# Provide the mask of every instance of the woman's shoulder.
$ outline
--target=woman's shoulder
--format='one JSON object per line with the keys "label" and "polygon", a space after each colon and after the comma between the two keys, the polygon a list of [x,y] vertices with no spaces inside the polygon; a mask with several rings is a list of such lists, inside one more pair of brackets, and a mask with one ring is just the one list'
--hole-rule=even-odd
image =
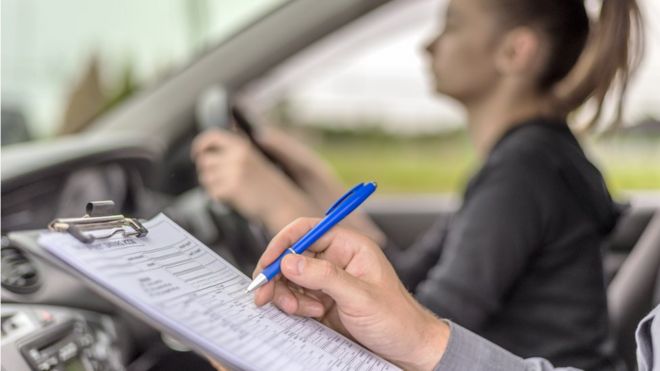
{"label": "woman's shoulder", "polygon": [[516,126],[504,135],[492,150],[487,162],[492,165],[506,166],[519,166],[542,170],[547,170],[554,167],[562,167],[566,161],[570,162],[579,161],[588,161],[577,140],[566,123],[560,120],[540,119],[535,119]]}
{"label": "woman's shoulder", "polygon": [[601,173],[587,158],[567,125],[556,122],[542,120],[519,126],[504,137],[493,150],[483,170],[483,183],[496,182],[503,184],[512,189],[525,190],[520,194],[527,194],[537,202],[551,209],[556,208],[558,204],[567,205],[579,209],[596,222],[600,229],[610,230],[619,213],[613,202]]}
{"label": "woman's shoulder", "polygon": [[476,193],[480,189],[489,188],[495,186],[538,203],[554,202],[568,192],[567,179],[578,180],[582,183],[598,183],[602,181],[599,171],[589,162],[569,128],[565,123],[548,120],[537,119],[518,125],[503,136],[495,146],[481,169],[472,179],[465,196]]}
{"label": "woman's shoulder", "polygon": [[[535,190],[543,192],[538,186],[539,182],[550,186],[555,185],[559,179],[557,175],[561,169],[566,167],[566,159],[559,156],[558,152],[576,151],[576,148],[567,148],[569,139],[563,138],[564,134],[556,132],[553,128],[542,125],[526,124],[517,127],[508,133],[498,142],[489,155],[481,169],[475,177],[475,183],[485,184],[492,183],[507,184],[511,186],[524,187],[534,186]],[[580,161],[584,161],[582,152],[578,145],[577,152],[572,156]]]}
{"label": "woman's shoulder", "polygon": [[[561,181],[557,169],[561,166],[551,153],[560,145],[561,138],[555,138],[555,129],[547,127],[545,123],[541,124],[530,122],[518,126],[504,135],[502,139],[496,144],[481,168],[472,178],[469,183],[465,195],[466,201],[478,195],[491,194],[499,198],[509,198],[514,197],[519,200],[524,200],[524,204],[535,205],[545,204],[545,200],[556,199],[562,187],[559,187]],[[487,190],[497,190],[497,192],[484,192]]]}

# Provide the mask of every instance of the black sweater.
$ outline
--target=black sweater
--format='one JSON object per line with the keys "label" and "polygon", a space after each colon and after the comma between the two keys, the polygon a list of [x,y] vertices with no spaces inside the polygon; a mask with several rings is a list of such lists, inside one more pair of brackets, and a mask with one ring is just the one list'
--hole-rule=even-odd
{"label": "black sweater", "polygon": [[613,348],[609,340],[606,293],[600,248],[604,238],[614,226],[619,214],[606,188],[601,174],[587,159],[565,122],[542,119],[536,119],[517,126],[499,140],[483,166],[469,182],[462,207],[447,226],[437,225],[412,247],[404,251],[386,249],[404,283],[413,290],[418,300],[441,317],[448,318],[522,357],[540,356],[551,360],[555,366],[572,366],[587,369],[612,369]]}

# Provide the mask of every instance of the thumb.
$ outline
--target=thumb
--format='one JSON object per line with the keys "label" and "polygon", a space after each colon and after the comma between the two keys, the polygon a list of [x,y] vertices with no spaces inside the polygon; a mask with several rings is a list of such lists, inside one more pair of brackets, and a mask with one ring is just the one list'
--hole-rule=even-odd
{"label": "thumb", "polygon": [[362,306],[368,295],[368,291],[364,283],[329,261],[309,257],[301,255],[288,254],[282,261],[281,266],[281,273],[290,281],[304,288],[312,290],[320,290],[331,297],[340,306]]}

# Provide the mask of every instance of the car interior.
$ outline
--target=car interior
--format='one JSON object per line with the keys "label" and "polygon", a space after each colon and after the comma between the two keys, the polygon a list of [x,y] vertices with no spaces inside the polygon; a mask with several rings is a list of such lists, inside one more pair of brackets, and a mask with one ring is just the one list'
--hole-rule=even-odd
{"label": "car interior", "polygon": [[[162,211],[227,260],[249,275],[269,236],[263,226],[243,218],[226,205],[212,200],[199,188],[193,164],[189,156],[192,139],[201,131],[195,108],[205,90],[219,85],[233,98],[245,103],[247,116],[252,119],[259,117],[259,105],[249,92],[269,90],[263,86],[270,84],[275,95],[284,70],[296,62],[296,58],[315,49],[323,50],[327,38],[353,34],[354,25],[378,12],[388,12],[388,0],[344,0],[332,1],[294,0],[278,5],[231,36],[196,57],[192,62],[163,80],[146,88],[97,118],[86,131],[41,142],[29,142],[2,149],[2,236],[2,370],[149,370],[212,369],[207,360],[191,352],[172,338],[158,332],[89,289],[81,282],[47,260],[26,241],[56,217],[82,217],[87,201],[114,200],[118,213],[139,218],[150,218]],[[618,350],[632,370],[635,362],[634,329],[639,320],[660,302],[660,206],[657,202],[631,198],[627,203],[623,217],[603,248],[612,325]],[[380,197],[367,205],[367,212],[397,246],[408,246],[427,228],[440,219],[450,218],[460,203],[455,197],[433,196]],[[349,44],[361,36],[344,36]]]}

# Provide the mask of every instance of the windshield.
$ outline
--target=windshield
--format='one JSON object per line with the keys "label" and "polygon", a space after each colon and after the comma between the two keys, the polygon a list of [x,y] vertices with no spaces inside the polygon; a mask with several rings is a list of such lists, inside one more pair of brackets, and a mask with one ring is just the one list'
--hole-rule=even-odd
{"label": "windshield", "polygon": [[285,1],[281,0],[259,0],[243,1],[221,0],[122,0],[102,1],[70,0],[3,0],[1,17],[2,53],[2,145],[71,133],[79,131],[95,118],[135,92],[175,71],[193,59],[195,55],[220,42]]}

